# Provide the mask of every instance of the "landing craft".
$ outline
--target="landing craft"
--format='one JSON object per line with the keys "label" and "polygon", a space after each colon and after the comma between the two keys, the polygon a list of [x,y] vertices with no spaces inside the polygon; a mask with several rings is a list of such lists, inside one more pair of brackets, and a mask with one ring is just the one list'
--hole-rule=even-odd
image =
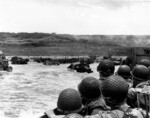
{"label": "landing craft", "polygon": [[150,61],[150,47],[133,47],[132,49],[131,47],[129,54],[126,59],[125,59],[123,64],[127,64],[128,65],[132,68],[137,64],[143,59],[149,59]]}

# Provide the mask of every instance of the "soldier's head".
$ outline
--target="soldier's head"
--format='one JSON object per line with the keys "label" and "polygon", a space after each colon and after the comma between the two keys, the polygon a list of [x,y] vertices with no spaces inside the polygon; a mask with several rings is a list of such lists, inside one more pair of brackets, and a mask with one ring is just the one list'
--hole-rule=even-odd
{"label": "soldier's head", "polygon": [[150,60],[148,59],[141,59],[138,63],[138,65],[143,65],[147,67],[149,67],[150,65]]}
{"label": "soldier's head", "polygon": [[101,97],[101,93],[99,80],[95,79],[97,78],[91,77],[88,77],[84,78],[78,86],[78,90],[80,93],[82,97],[82,101],[85,106],[86,103],[84,102],[89,102],[99,99]]}
{"label": "soldier's head", "polygon": [[126,98],[128,93],[128,89],[129,87],[127,82],[120,76],[116,75],[111,75],[113,76],[109,76],[108,79],[104,80],[102,84],[102,94],[105,100],[107,105],[111,107],[116,107],[114,106],[121,104],[122,102],[123,104]]}
{"label": "soldier's head", "polygon": [[101,77],[107,77],[114,74],[115,66],[113,62],[114,61],[108,60],[105,60],[101,61],[97,67],[97,71],[99,72]]}
{"label": "soldier's head", "polygon": [[63,114],[73,113],[77,113],[81,111],[82,109],[82,101],[80,93],[76,90],[71,88],[67,88],[67,89],[62,90],[59,95],[57,103],[57,108],[62,111],[65,113]]}
{"label": "soldier's head", "polygon": [[131,73],[131,68],[127,65],[123,65],[119,66],[119,67],[116,73],[116,74],[124,78],[125,80],[131,78],[131,74],[130,71]]}
{"label": "soldier's head", "polygon": [[131,74],[133,78],[133,87],[134,87],[141,82],[146,81],[149,79],[149,70],[146,66],[142,65],[137,65],[132,69]]}
{"label": "soldier's head", "polygon": [[103,59],[111,59],[111,54],[107,54],[103,56]]}

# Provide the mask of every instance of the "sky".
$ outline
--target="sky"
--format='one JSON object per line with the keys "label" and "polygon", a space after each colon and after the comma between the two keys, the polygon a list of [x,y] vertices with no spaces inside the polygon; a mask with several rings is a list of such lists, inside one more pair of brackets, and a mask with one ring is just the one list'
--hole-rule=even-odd
{"label": "sky", "polygon": [[42,32],[46,33],[73,34],[90,34],[88,35],[94,34],[119,35],[123,34],[124,35],[150,35],[150,0],[0,0],[0,32]]}

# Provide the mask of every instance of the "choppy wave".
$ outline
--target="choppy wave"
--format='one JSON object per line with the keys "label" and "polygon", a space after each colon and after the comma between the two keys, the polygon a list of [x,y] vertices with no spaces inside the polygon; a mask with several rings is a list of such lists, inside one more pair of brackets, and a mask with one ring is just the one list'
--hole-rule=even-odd
{"label": "choppy wave", "polygon": [[97,63],[91,65],[91,69],[95,72],[90,74],[86,73],[77,73],[72,71],[68,71],[67,68],[68,64],[63,64],[59,66],[46,66],[38,63],[32,62],[26,65],[12,65],[13,67],[13,72],[9,73],[10,72],[0,72],[0,117],[3,118],[37,118],[43,114],[46,110],[56,107],[56,102],[60,91],[66,88],[72,88],[77,89],[78,84],[84,77],[91,76],[98,78],[99,74],[96,71]]}

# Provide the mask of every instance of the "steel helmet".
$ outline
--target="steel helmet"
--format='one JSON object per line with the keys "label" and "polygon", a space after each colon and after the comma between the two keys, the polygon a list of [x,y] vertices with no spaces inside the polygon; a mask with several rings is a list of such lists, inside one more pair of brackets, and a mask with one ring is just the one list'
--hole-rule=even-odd
{"label": "steel helmet", "polygon": [[60,94],[59,95],[57,103],[57,107],[62,110],[65,111],[73,111],[81,109],[82,105],[82,100],[80,95],[78,91],[74,89],[70,88],[62,90]]}
{"label": "steel helmet", "polygon": [[148,80],[150,80],[150,66],[148,67],[149,71]]}
{"label": "steel helmet", "polygon": [[104,82],[103,80],[102,89],[102,93],[104,97],[104,99],[108,97],[116,101],[121,102],[127,97],[128,91],[128,87],[129,89],[128,83],[120,76],[116,75],[113,75],[109,76]]}
{"label": "steel helmet", "polygon": [[104,60],[102,61],[101,61],[97,67],[97,71],[101,73],[106,73],[107,76],[108,74],[108,76],[114,73],[115,67],[114,63],[112,62],[114,61],[108,60]]}
{"label": "steel helmet", "polygon": [[95,79],[97,78],[91,77],[87,77],[85,78],[84,78],[78,86],[78,89],[83,98],[87,99],[88,100],[94,100],[98,99],[101,95],[100,86],[99,80]]}
{"label": "steel helmet", "polygon": [[125,79],[126,79],[131,76],[130,72],[131,70],[129,66],[127,65],[123,65],[119,66],[119,67],[117,71],[117,75],[119,75]]}
{"label": "steel helmet", "polygon": [[139,80],[147,80],[149,75],[149,70],[146,66],[142,65],[136,65],[133,69],[131,73],[131,75],[132,75],[134,79]]}
{"label": "steel helmet", "polygon": [[150,65],[150,60],[148,59],[144,59],[140,60],[138,64],[141,65],[145,65],[143,66],[149,67]]}
{"label": "steel helmet", "polygon": [[104,55],[103,58],[104,59],[111,59],[111,54],[106,54],[108,55]]}

